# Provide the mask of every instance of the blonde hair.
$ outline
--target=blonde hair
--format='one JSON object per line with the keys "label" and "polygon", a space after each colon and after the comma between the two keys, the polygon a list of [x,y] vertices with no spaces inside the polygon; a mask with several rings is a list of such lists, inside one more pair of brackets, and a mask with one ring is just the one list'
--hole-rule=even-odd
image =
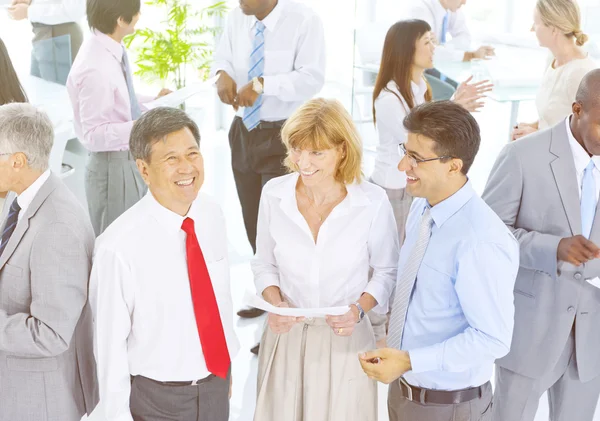
{"label": "blonde hair", "polygon": [[588,37],[581,29],[581,19],[580,8],[575,0],[538,0],[536,6],[537,10],[541,17],[542,21],[546,26],[550,26],[556,28],[568,37],[574,37],[578,46],[582,46],[588,41]]}
{"label": "blonde hair", "polygon": [[362,177],[361,167],[362,163],[362,142],[351,117],[339,101],[331,99],[317,98],[307,102],[294,112],[285,123],[282,129],[282,140],[287,149],[287,155],[284,164],[291,173],[299,170],[297,166],[290,158],[291,149],[311,150],[316,151],[338,148],[342,155],[337,167],[335,175],[336,181],[348,184],[361,181]]}

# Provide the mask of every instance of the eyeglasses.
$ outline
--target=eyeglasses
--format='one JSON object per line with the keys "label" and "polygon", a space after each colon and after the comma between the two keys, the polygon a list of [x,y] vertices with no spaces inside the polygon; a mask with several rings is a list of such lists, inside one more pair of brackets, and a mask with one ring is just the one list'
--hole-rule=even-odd
{"label": "eyeglasses", "polygon": [[447,159],[451,159],[454,157],[449,156],[445,156],[437,157],[433,158],[419,159],[415,157],[407,151],[404,144],[400,143],[398,146],[398,148],[400,155],[406,157],[413,168],[418,167],[418,164],[433,161]]}

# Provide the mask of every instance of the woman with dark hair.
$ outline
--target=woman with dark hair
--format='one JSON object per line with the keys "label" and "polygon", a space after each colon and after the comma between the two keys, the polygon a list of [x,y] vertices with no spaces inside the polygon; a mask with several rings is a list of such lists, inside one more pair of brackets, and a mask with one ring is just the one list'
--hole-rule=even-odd
{"label": "woman with dark hair", "polygon": [[26,94],[18,78],[15,70],[13,66],[4,42],[0,38],[0,105],[2,105],[13,102],[28,102]]}
{"label": "woman with dark hair", "polygon": [[[424,77],[424,71],[433,67],[433,59],[435,47],[434,37],[429,24],[421,20],[404,20],[396,23],[389,29],[385,39],[380,67],[373,94],[373,113],[378,132],[379,140],[374,170],[371,176],[372,181],[385,189],[394,210],[400,243],[404,241],[406,219],[413,199],[406,192],[406,175],[397,168],[402,156],[398,145],[406,141],[407,133],[403,125],[403,118],[416,106],[432,100],[431,90]],[[470,84],[471,77],[459,86],[452,100],[471,111],[476,111],[483,106],[481,99],[484,93],[492,89],[487,80]]]}

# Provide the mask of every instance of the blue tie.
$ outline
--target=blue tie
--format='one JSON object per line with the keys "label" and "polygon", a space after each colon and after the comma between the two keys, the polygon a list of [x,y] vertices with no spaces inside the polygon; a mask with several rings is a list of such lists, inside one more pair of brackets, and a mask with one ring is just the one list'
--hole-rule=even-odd
{"label": "blue tie", "polygon": [[18,214],[21,209],[16,198],[12,203],[9,212],[7,221],[4,229],[2,235],[0,242],[0,258],[8,243],[8,242],[15,229],[18,222]]}
{"label": "blue tie", "polygon": [[123,48],[122,65],[122,69],[125,77],[129,95],[132,120],[136,120],[140,118],[141,112],[139,104],[136,96],[134,87],[133,82],[131,69],[127,54],[125,48]]}
{"label": "blue tie", "polygon": [[442,22],[442,31],[440,40],[440,44],[442,44],[442,45],[446,43],[446,39],[448,28],[449,13],[447,11]]}
{"label": "blue tie", "polygon": [[582,234],[584,237],[589,239],[591,232],[597,206],[596,193],[596,185],[593,173],[595,165],[592,159],[584,170],[581,193],[581,210]]}
{"label": "blue tie", "polygon": [[[251,80],[255,77],[259,77],[263,76],[264,70],[264,35],[265,25],[261,21],[257,21],[256,26],[256,30],[249,62],[248,79]],[[262,106],[263,100],[262,93],[257,99],[252,107],[247,107],[244,109],[243,122],[249,132],[260,124],[260,109]]]}

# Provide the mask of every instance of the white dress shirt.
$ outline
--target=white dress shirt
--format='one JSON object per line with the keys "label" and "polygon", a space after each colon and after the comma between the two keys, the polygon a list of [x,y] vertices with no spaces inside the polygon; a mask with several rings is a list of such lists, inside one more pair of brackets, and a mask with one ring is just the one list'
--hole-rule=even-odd
{"label": "white dress shirt", "polygon": [[[465,52],[469,50],[471,46],[471,37],[464,12],[460,9],[454,12],[445,9],[440,2],[440,0],[412,0],[408,10],[406,18],[411,19],[420,19],[428,22],[439,43],[442,39],[442,27],[445,14],[449,14],[447,29],[447,40],[445,44],[436,46],[435,55],[437,60],[446,61],[463,61]],[[449,39],[448,34],[453,38]]]}
{"label": "white dress shirt", "polygon": [[[285,120],[304,102],[310,99],[323,88],[325,76],[325,45],[323,24],[318,15],[306,5],[293,0],[279,0],[272,12],[262,21],[266,28],[264,33],[265,45],[264,83],[263,104],[260,112],[262,121],[274,121]],[[249,82],[248,75],[250,55],[252,51],[252,44],[255,34],[256,17],[244,15],[238,6],[229,15],[227,24],[216,51],[212,74],[222,69],[236,81],[238,90]],[[237,116],[243,116],[243,108],[239,109]]]}
{"label": "white dress shirt", "polygon": [[[109,421],[132,421],[129,405],[130,393],[130,375],[140,375],[159,381],[190,381],[207,377],[209,373],[204,360],[193,308],[186,257],[186,235],[181,228],[184,218],[161,206],[150,193],[122,215],[97,239],[90,285],[90,298],[95,324],[95,352],[98,373],[100,397],[99,412]],[[224,217],[220,208],[212,199],[200,193],[187,215],[194,220],[196,233],[205,258],[217,301],[231,359],[235,357],[240,347],[233,328],[233,315]]]}
{"label": "white dress shirt", "polygon": [[585,170],[591,159],[593,160],[595,166],[593,173],[596,189],[596,203],[600,196],[600,156],[590,156],[574,137],[570,127],[570,117],[567,117],[565,121],[571,149],[574,159],[577,178],[578,192],[580,199],[581,197],[583,178]]}
{"label": "white dress shirt", "polygon": [[84,18],[86,14],[86,0],[33,0],[28,9],[28,17],[31,23],[40,23],[48,25],[55,25],[72,22],[78,22]]}
{"label": "white dress shirt", "polygon": [[51,174],[50,170],[46,170],[41,176],[17,197],[17,202],[21,210],[19,212],[18,216],[18,220],[20,221],[41,188],[44,184],[49,178]]}
{"label": "white dress shirt", "polygon": [[[385,89],[381,91],[374,104],[376,113],[376,125],[379,141],[376,150],[375,166],[371,178],[376,184],[388,189],[400,189],[406,187],[406,174],[398,170],[398,164],[402,158],[398,149],[398,145],[407,141],[407,132],[403,125],[403,120],[409,112],[408,106],[394,81],[389,81]],[[418,84],[411,82],[415,106],[425,103],[427,85],[424,79]]]}
{"label": "white dress shirt", "polygon": [[590,71],[598,67],[593,59],[589,56],[582,59],[576,59],[556,68],[553,67],[554,60],[551,61],[546,70],[536,97],[536,106],[539,117],[539,129],[544,129],[555,126],[572,112],[572,105],[575,101],[576,94],[583,77]]}
{"label": "white dress shirt", "polygon": [[[371,294],[379,304],[374,310],[384,315],[388,308],[388,300],[395,286],[399,249],[396,225],[391,205],[383,189],[369,182],[347,185],[347,197],[335,207],[321,226],[316,244],[306,221],[298,209],[296,198],[297,173],[275,178],[264,185],[260,205],[257,230],[257,252],[251,264],[258,294],[262,293],[267,287],[278,286],[294,307],[313,308],[348,305],[358,300],[363,292]],[[369,282],[369,267],[373,268],[373,274]]]}

